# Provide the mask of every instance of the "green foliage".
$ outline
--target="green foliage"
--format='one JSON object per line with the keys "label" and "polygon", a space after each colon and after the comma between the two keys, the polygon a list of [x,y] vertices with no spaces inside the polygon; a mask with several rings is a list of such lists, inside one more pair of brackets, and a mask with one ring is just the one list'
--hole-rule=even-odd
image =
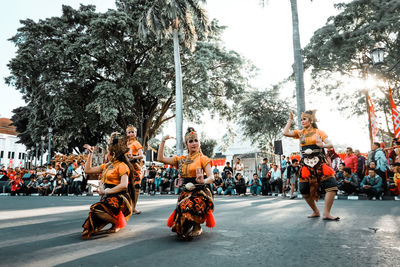
{"label": "green foliage", "polygon": [[[343,81],[343,76],[354,77],[363,74],[363,65],[361,59],[363,54],[368,56],[368,51],[372,50],[376,43],[381,42],[386,46],[385,66],[370,68],[369,73],[390,83],[395,89],[393,90],[395,101],[400,98],[398,87],[400,80],[400,70],[399,66],[389,71],[390,67],[395,65],[400,59],[400,38],[399,34],[400,24],[400,2],[396,0],[355,0],[345,4],[337,4],[336,7],[342,11],[336,16],[329,18],[325,26],[317,30],[304,50],[305,60],[305,67],[311,69],[314,89],[325,92],[331,95],[335,104],[342,110],[346,110],[358,115],[365,112],[365,101],[359,88],[347,88]],[[378,111],[388,112],[383,105],[375,105]],[[380,88],[384,92],[387,96],[387,88]],[[362,58],[371,64],[368,57]],[[374,101],[377,98],[372,93]]]}
{"label": "green foliage", "polygon": [[[49,18],[35,22],[29,19],[21,21],[22,26],[11,40],[17,47],[17,54],[8,64],[11,74],[5,81],[21,92],[27,105],[14,110],[13,119],[22,138],[21,142],[30,147],[40,140],[40,135],[47,135],[47,129],[50,125],[54,130],[54,144],[56,151],[70,152],[76,147],[81,148],[84,143],[95,144],[104,141],[106,136],[114,131],[123,131],[128,124],[135,124],[145,146],[165,121],[173,118],[175,73],[173,58],[173,48],[171,42],[163,42],[154,35],[148,34],[146,40],[141,39],[138,32],[140,22],[143,12],[147,10],[149,1],[139,0],[117,0],[117,9],[101,13],[96,12],[94,6],[82,6],[77,10],[64,5],[62,16]],[[206,39],[203,35],[198,35],[197,50],[193,53],[184,48],[181,52],[183,66],[184,114],[192,119],[199,119],[203,111],[207,110],[229,117],[233,109],[226,103],[239,99],[247,86],[247,79],[254,70],[252,66],[236,53],[225,49],[219,40],[223,29],[217,22],[211,22],[212,30]]]}
{"label": "green foliage", "polygon": [[291,110],[288,103],[284,100],[279,99],[278,88],[276,87],[262,91],[257,91],[249,92],[242,103],[240,105],[240,124],[242,125],[242,129],[245,136],[251,139],[253,144],[257,144],[262,147],[269,147],[270,143],[281,138],[283,129],[286,125],[289,114]]}
{"label": "green foliage", "polygon": [[209,138],[204,134],[202,134],[201,137],[201,149],[203,154],[210,158],[212,158],[214,155],[214,151],[217,144],[217,141],[213,139]]}

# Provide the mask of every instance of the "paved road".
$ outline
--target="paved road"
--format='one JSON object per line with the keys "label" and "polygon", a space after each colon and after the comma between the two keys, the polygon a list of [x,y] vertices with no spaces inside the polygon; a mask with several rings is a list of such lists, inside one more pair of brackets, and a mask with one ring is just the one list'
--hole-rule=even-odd
{"label": "paved road", "polygon": [[[215,215],[217,226],[212,229],[206,228],[202,236],[191,242],[180,241],[166,226],[166,221],[176,202],[176,196],[141,196],[139,208],[144,212],[132,218],[121,232],[87,241],[80,240],[81,226],[87,215],[89,206],[96,201],[99,197],[15,197],[5,196],[0,198],[0,265],[5,266],[188,266],[336,266],[399,266],[400,258],[400,201],[365,201],[337,200],[334,205],[333,214],[342,217],[341,222],[326,222],[319,219],[306,219],[310,212],[303,200],[285,200],[278,198],[252,197],[217,197]],[[320,201],[318,205],[322,211],[324,201]],[[376,232],[369,228],[377,228]]]}

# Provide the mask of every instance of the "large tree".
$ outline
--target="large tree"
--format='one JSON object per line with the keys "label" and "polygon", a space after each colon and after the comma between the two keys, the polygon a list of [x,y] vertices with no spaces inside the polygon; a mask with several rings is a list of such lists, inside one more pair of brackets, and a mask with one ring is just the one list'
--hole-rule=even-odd
{"label": "large tree", "polygon": [[[145,146],[149,139],[153,137],[164,122],[174,117],[175,104],[173,47],[153,35],[148,35],[145,41],[138,37],[139,20],[148,6],[148,1],[140,0],[124,1],[117,1],[117,9],[101,13],[96,12],[94,6],[82,6],[77,10],[64,5],[62,17],[53,17],[35,22],[29,19],[22,21],[22,26],[11,40],[18,48],[16,56],[8,64],[12,75],[5,80],[22,93],[27,105],[16,110],[12,119],[23,137],[22,142],[29,147],[40,140],[40,135],[47,135],[47,127],[53,127],[54,144],[57,151],[69,151],[87,142],[95,144],[104,140],[105,136],[116,130],[123,130],[130,122],[138,127],[138,133]],[[184,60],[183,76],[185,113],[192,119],[200,119],[202,111],[217,112],[224,116],[229,116],[233,113],[228,101],[238,101],[247,86],[247,75],[254,70],[252,66],[235,52],[226,50],[221,43],[220,38],[223,28],[213,21],[208,39],[199,35],[195,53],[184,48],[181,53]]]}
{"label": "large tree", "polygon": [[[400,58],[400,4],[398,0],[355,0],[345,4],[337,4],[336,7],[341,10],[339,14],[328,19],[326,25],[316,31],[305,49],[305,67],[311,69],[313,88],[331,95],[335,106],[342,110],[346,110],[350,114],[365,114],[366,106],[364,92],[359,88],[349,88],[348,80],[343,77],[355,78],[360,77],[364,78],[367,70],[368,74],[387,81],[393,88],[394,100],[399,104],[399,92],[398,87],[400,80],[400,66],[398,62]],[[379,88],[384,94],[379,93],[375,90],[370,91],[376,109],[384,113],[386,118],[390,117],[387,98],[387,86]],[[371,67],[369,53],[378,42],[385,45],[386,51],[385,65],[378,67]],[[385,122],[382,126],[389,125]],[[383,99],[378,95],[384,95]],[[362,88],[365,89],[376,89],[374,88]]]}
{"label": "large tree", "polygon": [[[140,32],[146,37],[149,29],[161,39],[168,38],[172,35],[174,51],[175,75],[175,92],[176,114],[176,139],[177,155],[183,154],[183,100],[182,75],[179,40],[179,32],[183,36],[183,40],[187,48],[193,51],[198,39],[198,31],[204,35],[207,35],[209,28],[209,21],[205,10],[200,5],[198,0],[154,0],[149,8],[144,13],[141,19]],[[200,2],[206,2],[203,0]]]}
{"label": "large tree", "polygon": [[292,109],[290,107],[288,102],[279,98],[279,91],[278,86],[261,91],[253,91],[248,93],[240,106],[240,121],[244,135],[252,141],[252,143],[264,148],[270,148],[273,141],[281,138],[283,129],[287,122],[288,116]]}

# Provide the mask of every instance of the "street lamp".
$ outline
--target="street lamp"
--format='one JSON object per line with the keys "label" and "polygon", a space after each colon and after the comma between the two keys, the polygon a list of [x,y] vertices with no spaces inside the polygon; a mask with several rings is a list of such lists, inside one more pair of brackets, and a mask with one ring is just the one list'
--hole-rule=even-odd
{"label": "street lamp", "polygon": [[372,61],[372,63],[375,67],[375,65],[379,65],[384,63],[384,55],[385,49],[382,45],[378,44],[373,48],[373,49],[370,54],[371,59]]}
{"label": "street lamp", "polygon": [[50,126],[48,129],[49,137],[48,152],[47,164],[50,164],[51,154],[51,139],[53,130]]}
{"label": "street lamp", "polygon": [[40,166],[43,166],[43,154],[44,146],[45,136],[41,136],[41,153]]}

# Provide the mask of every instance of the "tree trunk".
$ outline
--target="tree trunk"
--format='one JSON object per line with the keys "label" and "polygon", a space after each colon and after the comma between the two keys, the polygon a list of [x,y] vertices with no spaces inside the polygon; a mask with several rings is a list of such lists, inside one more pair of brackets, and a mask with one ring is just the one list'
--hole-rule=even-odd
{"label": "tree trunk", "polygon": [[182,80],[182,76],[180,58],[179,45],[178,30],[174,28],[173,33],[174,55],[175,68],[176,80],[176,149],[177,155],[182,155],[183,153],[183,103]]}
{"label": "tree trunk", "polygon": [[293,35],[293,40],[294,62],[294,70],[296,81],[296,91],[298,123],[298,129],[301,129],[301,113],[305,111],[305,104],[304,81],[304,71],[300,40],[299,29],[298,13],[297,6],[297,0],[290,0],[291,4],[292,17]]}

